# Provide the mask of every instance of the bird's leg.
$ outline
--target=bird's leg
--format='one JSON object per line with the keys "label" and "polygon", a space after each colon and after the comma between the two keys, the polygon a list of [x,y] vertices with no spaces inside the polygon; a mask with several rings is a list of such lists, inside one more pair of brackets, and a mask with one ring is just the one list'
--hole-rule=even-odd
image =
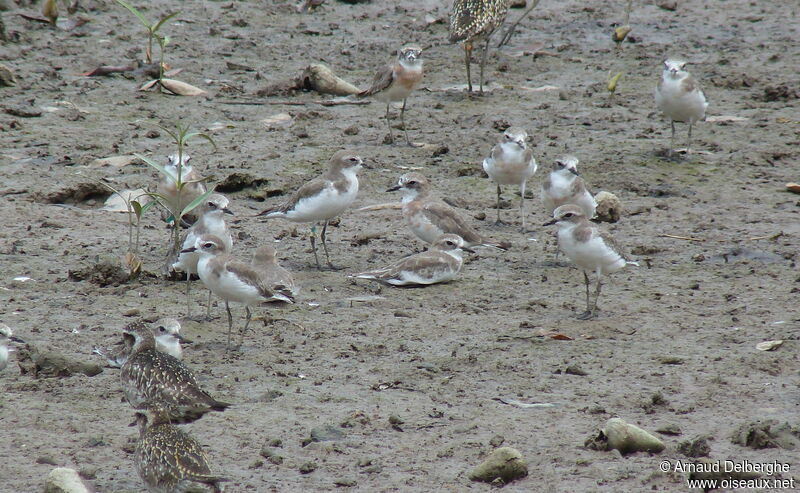
{"label": "bird's leg", "polygon": [[321,234],[321,238],[324,251],[328,267],[332,270],[337,270],[330,260],[329,253],[327,248],[326,237],[326,232],[329,221],[325,220]]}
{"label": "bird's leg", "polygon": [[480,67],[480,80],[479,91],[482,96],[483,93],[484,73],[484,69],[487,58],[488,51],[489,49],[490,35],[488,35],[486,41],[483,52]]}
{"label": "bird's leg", "polygon": [[390,112],[390,105],[391,101],[387,101],[385,118],[386,118],[388,130],[389,132],[389,143],[393,143],[394,142],[390,120],[389,114]]}
{"label": "bird's leg", "polygon": [[597,316],[597,304],[598,300],[601,290],[601,276],[598,271],[597,277],[598,275],[593,305],[591,311],[591,316],[592,318]]}
{"label": "bird's leg", "polygon": [[191,309],[190,286],[190,279],[191,275],[187,270],[186,277],[186,286],[187,308],[187,318],[191,318]]}
{"label": "bird's leg", "polygon": [[590,281],[587,272],[583,271],[585,283],[586,295],[586,310],[582,313],[576,317],[581,320],[586,320],[592,317],[591,305],[590,300]]}
{"label": "bird's leg", "polygon": [[316,224],[311,229],[311,234],[310,239],[312,250],[314,254],[316,265],[319,271],[321,267],[319,260],[316,247]]}
{"label": "bird's leg", "polygon": [[526,222],[524,206],[526,183],[524,179],[520,186],[520,191],[521,197],[520,204],[521,226],[522,232],[526,231]]}
{"label": "bird's leg", "polygon": [[497,184],[497,199],[496,206],[497,214],[496,225],[502,224],[500,217],[500,208],[501,192],[501,188],[499,184]]}
{"label": "bird's leg", "polygon": [[207,310],[206,311],[206,320],[210,321],[211,319],[211,308],[212,294],[211,290],[208,290]]}
{"label": "bird's leg", "polygon": [[404,114],[406,107],[407,98],[404,98],[403,103],[403,105],[401,111],[401,122],[405,136],[407,144],[408,145],[412,147],[416,147],[418,146],[411,142],[409,138],[404,120]]}
{"label": "bird's leg", "polygon": [[470,66],[471,58],[471,54],[473,46],[471,41],[466,41],[464,45],[465,53],[466,70],[467,74],[468,82],[468,94],[472,95],[473,89],[472,91],[471,76]]}
{"label": "bird's leg", "polygon": [[240,346],[243,344],[245,335],[248,329],[251,320],[252,314],[251,310],[250,310],[249,306],[245,306],[246,310],[246,322],[243,329],[241,330],[240,337]]}
{"label": "bird's leg", "polygon": [[675,136],[675,127],[674,122],[675,121],[671,120],[671,136],[670,147],[668,153],[668,157],[672,157],[674,148]]}
{"label": "bird's leg", "polygon": [[227,314],[228,320],[229,330],[228,330],[226,346],[226,350],[227,352],[230,348],[230,339],[232,328],[232,316],[229,305],[229,303],[226,299],[225,304],[225,306]]}
{"label": "bird's leg", "polygon": [[692,134],[693,122],[691,119],[689,122],[688,136],[687,143],[687,155],[690,153],[691,145]]}

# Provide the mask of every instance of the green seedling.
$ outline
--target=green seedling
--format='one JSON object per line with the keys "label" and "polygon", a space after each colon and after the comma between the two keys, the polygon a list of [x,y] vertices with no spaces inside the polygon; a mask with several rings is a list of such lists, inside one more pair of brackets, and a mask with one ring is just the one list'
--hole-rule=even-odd
{"label": "green seedling", "polygon": [[103,181],[103,185],[121,198],[126,206],[128,213],[128,233],[129,238],[128,249],[123,258],[123,262],[128,269],[130,278],[134,278],[138,276],[141,271],[142,262],[138,252],[140,240],[141,220],[143,216],[152,206],[156,204],[155,200],[150,200],[143,203],[140,199],[152,195],[149,193],[144,193],[139,195],[134,198],[129,194],[125,194]]}
{"label": "green seedling", "polygon": [[153,63],[152,58],[154,39],[159,46],[160,51],[159,56],[159,76],[158,81],[163,80],[164,64],[166,46],[169,41],[168,37],[159,33],[162,26],[168,21],[180,13],[174,12],[165,16],[156,22],[152,23],[147,20],[139,10],[123,0],[114,0],[137,17],[147,30],[148,34],[148,43],[145,55],[145,62],[149,64]]}

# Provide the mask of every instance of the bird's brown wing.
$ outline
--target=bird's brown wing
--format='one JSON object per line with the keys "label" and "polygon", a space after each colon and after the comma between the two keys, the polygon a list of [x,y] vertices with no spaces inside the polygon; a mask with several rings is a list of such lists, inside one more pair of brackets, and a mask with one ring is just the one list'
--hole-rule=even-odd
{"label": "bird's brown wing", "polygon": [[463,218],[458,212],[443,202],[437,200],[429,202],[423,207],[422,211],[426,218],[445,233],[452,233],[461,236],[467,244],[479,244],[483,243],[483,239]]}
{"label": "bird's brown wing", "polygon": [[328,186],[329,182],[325,179],[321,177],[312,180],[306,183],[296,190],[289,199],[281,204],[261,212],[260,215],[265,215],[274,212],[280,212],[285,213],[294,208],[299,201],[305,198],[319,193]]}
{"label": "bird's brown wing", "polygon": [[599,227],[595,228],[596,234],[598,234],[605,244],[614,251],[627,261],[631,261],[631,258],[629,254],[623,246],[617,242],[611,234],[607,231]]}
{"label": "bird's brown wing", "polygon": [[394,74],[393,65],[386,65],[377,71],[373,80],[372,84],[369,89],[361,92],[358,96],[363,97],[373,95],[388,88],[394,79]]}

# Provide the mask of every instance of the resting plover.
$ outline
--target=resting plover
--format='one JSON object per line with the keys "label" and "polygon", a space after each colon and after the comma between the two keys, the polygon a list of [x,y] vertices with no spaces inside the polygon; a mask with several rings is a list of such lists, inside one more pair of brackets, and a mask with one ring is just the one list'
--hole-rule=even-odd
{"label": "resting plover", "polygon": [[597,204],[594,198],[587,189],[584,181],[577,171],[578,159],[570,154],[555,160],[552,169],[541,188],[541,197],[548,214],[552,215],[556,208],[562,205],[571,204],[579,206],[582,210],[584,215],[589,219],[594,218]]}
{"label": "resting plover", "polygon": [[510,0],[454,0],[450,15],[449,38],[451,43],[463,41],[465,53],[465,60],[468,83],[468,93],[472,93],[470,66],[470,61],[474,43],[486,40],[480,64],[480,93],[483,94],[484,68],[486,63],[491,35],[505,21],[510,5]]}
{"label": "resting plover", "polygon": [[[214,193],[208,196],[201,206],[201,217],[187,232],[182,245],[182,249],[188,249],[195,245],[197,238],[205,234],[212,234],[224,241],[227,251],[232,251],[232,237],[225,222],[224,214],[234,215],[228,207],[229,201],[224,195]],[[174,270],[184,272],[186,276],[187,318],[191,316],[190,281],[192,274],[197,274],[197,263],[199,259],[199,254],[195,252],[189,252],[183,253],[179,252],[177,259],[171,266]],[[211,294],[209,290],[206,314],[206,318],[210,320]]]}
{"label": "resting plover", "polygon": [[[293,277],[289,271],[279,265],[276,254],[276,250],[272,246],[266,245],[258,248],[254,254],[251,264],[254,270],[256,270],[265,283],[275,292],[281,293],[288,298],[293,298],[299,293],[299,287],[295,283]],[[277,299],[274,301],[283,301]]]}
{"label": "resting plover", "polygon": [[472,228],[455,209],[432,195],[430,185],[427,179],[419,173],[413,172],[402,175],[399,179],[398,185],[387,190],[389,192],[401,190],[404,194],[402,212],[404,219],[416,236],[428,243],[432,243],[443,234],[454,234],[462,237],[465,247],[471,247],[479,245],[493,246],[504,250],[508,248],[508,244],[495,242],[483,237]]}
{"label": "resting plover", "polygon": [[139,437],[134,454],[134,463],[136,471],[150,493],[177,493],[185,491],[193,482],[212,486],[214,492],[221,492],[220,482],[230,481],[228,479],[212,474],[205,451],[201,445],[190,435],[171,423],[168,414],[155,410],[148,413],[136,413],[135,424],[139,426]]}
{"label": "resting plover", "polygon": [[694,123],[704,119],[706,110],[708,106],[705,95],[696,80],[689,72],[685,70],[686,62],[678,60],[669,59],[664,62],[664,70],[655,91],[655,101],[658,108],[671,122],[671,140],[668,155],[672,156],[675,146],[675,122],[689,123],[687,145],[687,153],[690,149],[692,130]]}
{"label": "resting plover", "polygon": [[461,250],[472,251],[464,246],[461,236],[450,234],[446,234],[439,237],[431,246],[430,250],[406,257],[387,267],[351,275],[350,277],[373,280],[386,284],[397,286],[418,286],[446,282],[452,280],[459,272],[463,263]]}
{"label": "resting plover", "polygon": [[157,351],[155,347],[155,339],[150,329],[138,324],[124,331],[124,335],[132,345],[131,354],[121,368],[120,376],[124,393],[128,402],[136,409],[161,409],[167,411],[174,422],[192,422],[210,410],[224,411],[230,404],[216,400],[200,387],[193,372],[173,356]]}
{"label": "resting plover", "polygon": [[525,229],[526,222],[524,206],[526,182],[537,171],[537,163],[532,154],[532,150],[527,147],[527,133],[524,129],[517,127],[509,127],[493,148],[490,156],[483,161],[483,168],[491,179],[497,184],[497,218],[496,223],[500,224],[500,207],[501,185],[520,185],[520,211],[522,228]]}
{"label": "resting plover", "polygon": [[[163,176],[157,188],[157,192],[164,197],[168,209],[173,215],[177,213],[182,212],[184,208],[201,195],[206,192],[206,187],[203,181],[203,177],[189,164],[191,157],[186,154],[182,154],[180,161],[180,167],[178,154],[168,155],[168,163],[164,167],[169,176]],[[180,180],[183,184],[179,194],[177,187],[177,182],[180,175]]]}
{"label": "resting plover", "polygon": [[[269,218],[284,218],[294,222],[305,223],[324,223],[320,236],[329,268],[333,268],[328,252],[326,241],[326,232],[329,221],[339,215],[351,206],[357,195],[359,187],[357,173],[364,164],[363,158],[350,152],[342,150],[334,154],[329,163],[329,170],[321,176],[306,183],[302,186],[283,204],[268,209],[257,215]],[[321,269],[316,248],[316,225],[311,230],[310,242],[315,258],[317,268]]]}
{"label": "resting plover", "polygon": [[403,105],[401,111],[401,121],[407,144],[414,147],[409,139],[404,120],[404,113],[408,96],[419,84],[423,77],[423,62],[420,57],[422,50],[418,45],[411,44],[403,47],[399,50],[395,61],[377,72],[370,88],[359,93],[359,97],[374,96],[379,100],[386,102],[386,119],[389,132],[389,141],[394,142],[389,115],[389,109],[391,102],[402,101]]}
{"label": "resting plover", "polygon": [[[156,342],[156,349],[161,352],[168,354],[178,359],[182,359],[182,348],[181,343],[186,340],[180,335],[181,325],[177,320],[169,318],[161,318],[150,327]],[[127,360],[130,355],[132,347],[132,341],[128,338],[123,338],[123,340],[112,348],[102,348],[96,347],[93,352],[106,359],[108,366],[114,368],[120,368]]]}
{"label": "resting plover", "polygon": [[[558,224],[558,240],[559,248],[579,267],[583,270],[586,287],[586,298],[587,306],[586,311],[578,316],[579,319],[587,319],[595,317],[597,313],[597,301],[600,293],[602,276],[613,273],[623,268],[628,264],[638,265],[639,264],[629,259],[623,250],[608,232],[590,223],[580,206],[568,204],[558,207],[554,212],[554,219],[544,225]],[[594,272],[597,277],[597,281],[593,304],[590,300],[588,272]]]}
{"label": "resting plover", "polygon": [[0,323],[0,371],[4,370],[7,367],[10,350],[8,346],[9,341],[24,343],[24,341],[13,335],[12,329],[7,325],[3,323]]}
{"label": "resting plover", "polygon": [[205,286],[216,295],[224,300],[228,319],[228,332],[226,349],[230,349],[230,337],[233,323],[229,303],[234,302],[244,304],[246,309],[246,323],[241,332],[242,343],[252,317],[251,306],[270,301],[283,301],[289,303],[293,303],[293,298],[273,288],[261,274],[250,264],[237,260],[228,253],[222,240],[212,235],[204,235],[197,239],[195,246],[183,251],[196,251],[200,253],[200,259],[198,263],[198,273]]}

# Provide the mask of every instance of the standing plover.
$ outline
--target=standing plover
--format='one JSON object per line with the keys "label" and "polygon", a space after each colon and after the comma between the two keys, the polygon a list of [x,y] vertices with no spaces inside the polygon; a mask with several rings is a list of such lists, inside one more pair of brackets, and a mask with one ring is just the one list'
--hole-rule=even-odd
{"label": "standing plover", "polygon": [[463,264],[461,250],[472,251],[464,246],[463,240],[460,236],[452,234],[446,234],[439,237],[431,246],[430,250],[406,257],[387,267],[351,275],[350,277],[373,280],[383,283],[396,286],[414,286],[427,285],[450,281],[457,275]]}
{"label": "standing plover", "polygon": [[224,411],[230,404],[216,400],[200,387],[194,373],[173,356],[157,351],[155,347],[155,339],[151,330],[141,325],[137,325],[124,331],[124,337],[132,341],[131,354],[123,365],[120,373],[123,390],[127,400],[136,409],[151,409],[156,408],[165,410],[173,421],[188,422],[194,421],[210,410]]}
{"label": "standing plover", "polygon": [[200,253],[200,259],[198,263],[198,275],[208,289],[224,300],[227,314],[229,327],[226,347],[230,350],[230,337],[233,325],[229,302],[244,303],[246,311],[246,323],[241,332],[242,341],[250,323],[252,315],[250,307],[261,303],[280,300],[289,303],[293,303],[293,298],[275,290],[253,266],[237,260],[226,252],[224,243],[218,238],[212,235],[205,235],[198,238],[195,246],[185,251],[196,251]]}
{"label": "standing plover", "polygon": [[587,219],[594,218],[597,204],[594,198],[587,189],[584,181],[577,171],[578,159],[570,154],[555,160],[552,169],[541,188],[541,197],[548,214],[552,215],[556,208],[562,205],[571,204],[579,206]]}
{"label": "standing plover", "polygon": [[468,83],[468,93],[472,93],[471,75],[470,70],[471,55],[474,43],[486,40],[480,64],[480,93],[483,94],[484,69],[489,49],[490,36],[505,20],[510,4],[510,0],[454,0],[450,16],[449,37],[450,43],[464,41],[465,59]]}
{"label": "standing plover", "polygon": [[[155,338],[156,345],[156,349],[161,352],[168,354],[178,359],[182,359],[182,350],[181,343],[185,340],[180,334],[181,325],[177,320],[169,318],[162,318],[152,325],[151,330]],[[106,359],[108,366],[114,368],[120,368],[127,360],[131,353],[133,341],[129,338],[124,338],[119,344],[112,348],[100,348],[96,347],[93,352]]]}
{"label": "standing plover", "polygon": [[418,45],[411,44],[401,48],[398,52],[396,61],[377,72],[370,88],[358,94],[362,97],[374,95],[378,100],[386,101],[386,119],[389,132],[389,141],[394,142],[389,115],[390,102],[403,101],[401,112],[401,121],[407,144],[414,147],[409,139],[404,120],[404,113],[408,96],[419,84],[423,77],[423,62],[420,57],[422,50]]}
{"label": "standing plover", "polygon": [[500,207],[501,185],[520,185],[520,213],[523,230],[526,224],[524,206],[526,182],[537,171],[537,163],[532,154],[532,150],[527,147],[527,133],[524,129],[517,127],[510,127],[504,133],[500,140],[493,148],[490,156],[483,161],[483,168],[489,176],[497,185],[497,223],[500,224]]}
{"label": "standing plover", "polygon": [[[234,215],[228,207],[229,201],[224,195],[214,193],[208,196],[201,206],[201,217],[187,232],[182,245],[182,249],[188,249],[195,245],[197,238],[205,234],[212,234],[224,241],[227,251],[232,251],[232,237],[226,226],[224,214]],[[189,252],[183,253],[179,252],[177,259],[172,265],[172,269],[184,272],[186,276],[187,317],[191,317],[190,280],[192,274],[197,274],[197,263],[199,259],[199,254],[195,252]],[[211,294],[209,290],[206,314],[206,318],[210,320]]]}
{"label": "standing plover", "polygon": [[705,95],[694,77],[685,68],[687,62],[669,59],[664,62],[664,70],[655,91],[655,101],[658,108],[671,122],[671,136],[670,147],[668,155],[672,156],[675,146],[675,122],[689,123],[687,145],[687,153],[690,149],[693,124],[705,118],[705,112],[708,106]]}
{"label": "standing plover", "polygon": [[468,224],[458,212],[444,202],[434,197],[431,192],[431,187],[427,179],[419,173],[413,172],[402,175],[399,179],[398,185],[387,190],[389,192],[401,190],[404,194],[402,212],[404,219],[416,236],[428,243],[432,243],[443,234],[454,234],[461,237],[465,246],[470,247],[478,245],[493,246],[504,250],[508,248],[508,244],[495,242],[481,236]]}
{"label": "standing plover", "polygon": [[[182,212],[184,208],[201,195],[206,192],[206,187],[203,181],[203,177],[189,164],[191,157],[186,154],[182,154],[179,164],[179,159],[178,154],[168,155],[168,163],[164,168],[167,172],[169,176],[164,176],[159,184],[156,191],[165,198],[166,204],[165,204],[173,215],[177,213]],[[177,182],[179,178],[183,185],[179,193],[177,187]]]}
{"label": "standing plover", "polygon": [[212,474],[205,452],[200,444],[190,435],[171,423],[167,414],[156,410],[146,413],[136,413],[136,423],[139,427],[139,436],[134,455],[134,466],[149,492],[154,493],[177,493],[182,492],[193,483],[205,484],[212,487],[214,492],[221,492],[220,482],[230,481],[228,479]]}
{"label": "standing plover", "polygon": [[[284,203],[266,210],[257,215],[269,218],[284,218],[294,222],[307,223],[313,223],[324,222],[320,237],[329,268],[334,268],[329,257],[326,241],[326,232],[329,221],[339,215],[351,206],[357,195],[359,187],[357,173],[364,164],[363,158],[348,151],[343,150],[335,153],[329,163],[329,170],[321,176],[306,183],[302,186]],[[316,225],[311,230],[310,242],[315,258],[317,268],[321,269],[316,248]]]}
{"label": "standing plover", "polygon": [[[299,291],[299,287],[295,283],[293,277],[289,271],[279,265],[276,254],[276,250],[272,246],[266,245],[258,248],[254,254],[251,264],[254,270],[256,270],[267,286],[270,286],[273,291],[281,294],[288,298],[293,298]],[[283,301],[277,299],[274,301]]]}
{"label": "standing plover", "polygon": [[10,350],[8,346],[9,341],[23,343],[25,342],[13,335],[12,329],[7,325],[3,323],[0,323],[0,371],[4,370],[7,367]]}
{"label": "standing plover", "polygon": [[[554,212],[554,219],[544,225],[558,224],[558,240],[559,248],[579,267],[583,270],[586,288],[586,311],[577,317],[584,320],[595,317],[597,313],[597,301],[600,293],[602,276],[616,272],[629,264],[637,265],[639,264],[629,259],[621,248],[609,233],[597,226],[591,224],[581,208],[573,203],[558,207]],[[588,272],[594,272],[597,277],[597,281],[593,304],[590,302],[589,281]]]}

